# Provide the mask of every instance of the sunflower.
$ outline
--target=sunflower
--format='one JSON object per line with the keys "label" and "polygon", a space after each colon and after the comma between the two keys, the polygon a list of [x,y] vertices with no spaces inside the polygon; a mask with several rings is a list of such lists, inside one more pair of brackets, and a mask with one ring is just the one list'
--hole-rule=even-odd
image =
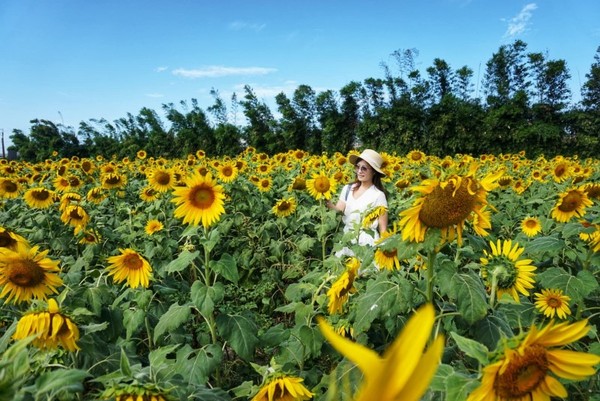
{"label": "sunflower", "polygon": [[128,285],[132,288],[136,288],[139,286],[146,288],[149,286],[149,281],[151,277],[152,268],[146,259],[144,258],[134,250],[128,248],[126,249],[118,249],[122,254],[106,258],[110,264],[107,268],[109,276],[113,276],[115,282],[120,283],[126,280]]}
{"label": "sunflower", "polygon": [[17,180],[6,178],[0,178],[0,197],[9,199],[13,199],[19,196],[21,190],[21,186]]}
{"label": "sunflower", "polygon": [[583,188],[586,194],[589,199],[600,200],[600,184],[596,183],[588,183]]}
{"label": "sunflower", "polygon": [[542,229],[540,219],[536,217],[525,217],[521,222],[521,229],[524,234],[529,237],[533,237],[539,233]]}
{"label": "sunflower", "polygon": [[306,188],[306,181],[304,177],[298,177],[294,178],[294,179],[287,189],[290,191],[295,190],[300,191],[304,191]]}
{"label": "sunflower", "polygon": [[427,179],[419,185],[412,187],[411,191],[422,194],[414,202],[410,208],[400,213],[401,218],[400,223],[403,239],[418,242],[424,242],[426,231],[430,228],[438,228],[442,230],[442,235],[444,240],[458,236],[458,245],[462,244],[462,234],[466,220],[474,215],[478,216],[477,223],[474,228],[479,235],[488,233],[484,230],[491,227],[489,220],[489,213],[484,213],[487,202],[487,193],[497,187],[496,181],[503,175],[503,170],[488,175],[481,181],[477,180],[470,174],[466,176],[454,175],[442,182],[437,179]]}
{"label": "sunflower", "polygon": [[437,369],[444,347],[444,336],[438,336],[433,340],[425,353],[423,354],[426,345],[429,341],[435,318],[434,308],[430,303],[419,308],[412,317],[408,320],[401,333],[385,351],[382,358],[376,352],[358,343],[337,334],[331,326],[322,317],[318,317],[319,328],[324,336],[338,352],[357,365],[363,374],[364,380],[353,400],[358,401],[393,401],[397,400],[408,401],[418,401],[427,389]]}
{"label": "sunflower", "polygon": [[28,190],[24,193],[23,197],[27,205],[32,208],[39,209],[44,209],[50,207],[54,202],[54,192],[42,187],[36,187]]}
{"label": "sunflower", "polygon": [[69,180],[66,177],[58,175],[53,181],[53,184],[57,192],[61,192],[66,191],[70,188]]}
{"label": "sunflower", "polygon": [[81,195],[75,192],[65,192],[60,198],[60,203],[59,208],[62,212],[63,211],[67,208],[66,207],[77,203],[81,201],[82,197]]}
{"label": "sunflower", "polygon": [[553,319],[547,326],[540,328],[534,325],[523,339],[516,338],[503,341],[504,349],[497,352],[498,358],[483,369],[483,375],[480,386],[469,395],[466,401],[485,401],[489,400],[518,401],[528,400],[535,401],[548,401],[552,397],[565,398],[569,395],[562,383],[553,376],[569,380],[582,380],[595,374],[596,370],[593,366],[600,363],[600,356],[583,352],[568,350],[559,348],[578,340],[587,334],[590,328],[586,319],[572,324],[566,322],[556,323]]}
{"label": "sunflower", "polygon": [[57,293],[56,288],[62,285],[64,281],[56,274],[61,271],[58,266],[58,262],[46,257],[49,251],[38,252],[39,247],[35,246],[31,248],[20,247],[15,252],[7,248],[0,248],[0,286],[2,286],[1,299],[8,295],[5,303],[14,299],[15,303],[29,301],[33,298],[40,299],[45,299],[51,293]]}
{"label": "sunflower", "polygon": [[266,192],[270,191],[272,187],[273,181],[271,177],[266,177],[264,178],[259,178],[257,182],[255,184],[261,193],[262,192]]}
{"label": "sunflower", "polygon": [[195,174],[186,180],[186,186],[177,188],[173,191],[174,195],[172,201],[178,205],[174,213],[175,217],[183,218],[183,222],[197,225],[201,222],[204,227],[207,228],[218,221],[221,215],[225,212],[223,203],[224,203],[225,194],[222,186],[217,184],[210,173],[205,176]]}
{"label": "sunflower", "polygon": [[148,221],[145,227],[145,230],[146,234],[151,235],[162,230],[164,228],[163,224],[159,221],[155,219],[153,219]]}
{"label": "sunflower", "polygon": [[55,299],[49,299],[47,309],[43,311],[27,313],[19,319],[15,332],[12,338],[16,340],[20,340],[33,335],[36,337],[32,344],[41,349],[55,349],[59,346],[73,353],[81,348],[76,344],[79,339],[79,331],[77,325],[68,317],[60,312],[60,309]]}
{"label": "sunflower", "polygon": [[559,199],[555,206],[552,210],[551,215],[556,221],[564,223],[568,222],[572,218],[576,216],[581,218],[585,213],[585,209],[593,204],[593,203],[587,196],[586,192],[582,189],[576,188],[572,188],[560,194]]}
{"label": "sunflower", "polygon": [[563,294],[563,291],[559,289],[542,289],[541,293],[535,293],[535,305],[537,309],[547,317],[552,318],[556,315],[561,319],[566,319],[571,313],[569,306],[570,297]]}
{"label": "sunflower", "polygon": [[335,193],[337,182],[331,179],[326,175],[322,172],[318,173],[313,173],[312,178],[306,180],[306,187],[310,195],[317,200],[324,199],[328,200],[332,198],[333,193]]}
{"label": "sunflower", "polygon": [[159,192],[166,192],[171,189],[175,187],[175,182],[174,173],[172,169],[161,167],[157,167],[152,169],[148,175],[148,179],[149,187]]}
{"label": "sunflower", "polygon": [[128,176],[114,172],[112,173],[106,173],[102,175],[100,179],[102,184],[102,187],[106,189],[117,189],[121,188],[126,185],[127,181],[127,177]]}
{"label": "sunflower", "polygon": [[91,202],[95,204],[100,204],[103,200],[107,198],[107,194],[106,193],[102,187],[94,187],[89,190],[86,195],[86,199]]}
{"label": "sunflower", "polygon": [[552,177],[555,182],[560,183],[565,181],[570,175],[570,166],[569,161],[563,160],[555,163],[552,172]]}
{"label": "sunflower", "polygon": [[218,174],[218,179],[225,183],[233,182],[237,177],[239,172],[235,162],[228,162],[222,164],[217,168]]}
{"label": "sunflower", "polygon": [[519,303],[519,293],[525,296],[529,296],[529,289],[533,288],[535,267],[530,259],[519,259],[524,250],[517,242],[513,244],[512,240],[498,240],[496,244],[490,240],[491,253],[484,249],[485,257],[480,258],[482,268],[481,272],[483,277],[487,280],[492,292],[492,304],[496,294],[499,298],[505,293],[511,295],[515,302]]}
{"label": "sunflower", "polygon": [[302,383],[304,379],[296,377],[278,374],[277,374],[267,380],[252,399],[251,401],[303,401],[311,399],[314,394],[309,391]]}
{"label": "sunflower", "polygon": [[285,198],[280,200],[276,202],[275,206],[273,206],[272,211],[276,216],[281,218],[289,216],[295,212],[297,205],[295,197]]}
{"label": "sunflower", "polygon": [[329,314],[341,313],[344,305],[348,299],[349,295],[356,292],[354,285],[354,281],[357,275],[360,264],[361,266],[360,260],[354,257],[350,257],[346,263],[346,269],[331,286],[327,293],[328,299],[329,297],[328,310]]}
{"label": "sunflower", "polygon": [[61,215],[61,220],[65,224],[67,224],[74,227],[74,233],[77,234],[83,230],[87,224],[89,220],[89,215],[82,206],[76,205],[68,205],[64,210]]}
{"label": "sunflower", "polygon": [[400,262],[398,256],[398,251],[396,247],[393,247],[389,244],[385,240],[396,234],[396,227],[394,224],[394,228],[386,230],[376,242],[377,246],[374,256],[375,265],[380,269],[395,270],[393,269],[399,270],[401,269]]}
{"label": "sunflower", "polygon": [[158,199],[160,195],[160,193],[151,187],[149,186],[145,186],[147,187],[142,188],[140,192],[140,199],[141,199],[145,202],[150,202],[154,201]]}
{"label": "sunflower", "polygon": [[364,228],[368,228],[372,226],[377,220],[379,217],[387,213],[387,208],[384,206],[378,206],[369,210],[368,210],[363,218],[362,223],[362,227]]}
{"label": "sunflower", "polygon": [[20,248],[30,248],[28,241],[23,237],[16,233],[12,231],[0,226],[0,250],[5,249],[16,251]]}
{"label": "sunflower", "polygon": [[426,160],[426,154],[421,151],[417,150],[413,150],[408,153],[406,157],[410,163],[415,164],[421,164],[425,162]]}
{"label": "sunflower", "polygon": [[144,160],[147,156],[147,152],[144,150],[139,150],[138,152],[137,150],[136,157],[140,160]]}

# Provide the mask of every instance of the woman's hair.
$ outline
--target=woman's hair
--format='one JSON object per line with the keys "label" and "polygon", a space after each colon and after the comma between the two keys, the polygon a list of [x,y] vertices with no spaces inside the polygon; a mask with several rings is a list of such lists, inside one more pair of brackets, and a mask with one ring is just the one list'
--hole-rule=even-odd
{"label": "woman's hair", "polygon": [[[382,180],[383,174],[382,174],[377,171],[369,164],[370,168],[373,169],[373,185],[384,193],[387,198],[387,193],[384,187]],[[355,185],[360,183],[357,176],[354,181],[351,185],[351,188],[354,189]],[[357,159],[355,165],[361,160],[366,162],[364,159],[358,158]]]}

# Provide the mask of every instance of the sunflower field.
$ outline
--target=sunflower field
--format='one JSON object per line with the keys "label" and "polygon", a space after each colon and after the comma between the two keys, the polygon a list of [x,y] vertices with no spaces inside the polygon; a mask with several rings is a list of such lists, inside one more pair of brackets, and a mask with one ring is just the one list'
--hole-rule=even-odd
{"label": "sunflower field", "polygon": [[[549,400],[553,398],[600,401],[600,344],[597,330],[600,323],[600,160],[563,157],[529,159],[524,153],[495,155],[434,157],[415,150],[403,155],[383,153],[389,222],[388,230],[374,247],[359,247],[354,239],[381,211],[367,211],[362,226],[344,235],[340,215],[324,206],[327,200],[338,198],[343,185],[355,178],[348,154],[314,155],[298,150],[268,156],[250,147],[235,157],[212,158],[199,151],[183,159],[150,158],[141,150],[132,158],[51,158],[40,164],[0,160],[0,400],[115,400],[119,401],[232,400]],[[345,246],[355,255],[344,259],[334,255]]]}

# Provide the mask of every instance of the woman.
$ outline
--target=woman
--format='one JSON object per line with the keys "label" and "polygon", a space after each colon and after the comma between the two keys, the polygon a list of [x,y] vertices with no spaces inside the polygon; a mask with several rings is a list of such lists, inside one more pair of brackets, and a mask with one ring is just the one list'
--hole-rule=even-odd
{"label": "woman", "polygon": [[[387,206],[387,200],[381,179],[386,175],[382,169],[383,159],[379,153],[370,149],[365,149],[359,156],[349,155],[349,161],[355,166],[356,178],[355,182],[344,186],[337,204],[327,201],[326,206],[337,211],[343,212],[344,233],[354,230],[361,226],[365,214],[381,206],[387,209],[370,225],[369,230],[361,229],[358,238],[358,245],[369,245],[373,246],[375,242],[387,228],[388,221]],[[345,248],[337,254],[339,256],[352,254],[349,248]]]}

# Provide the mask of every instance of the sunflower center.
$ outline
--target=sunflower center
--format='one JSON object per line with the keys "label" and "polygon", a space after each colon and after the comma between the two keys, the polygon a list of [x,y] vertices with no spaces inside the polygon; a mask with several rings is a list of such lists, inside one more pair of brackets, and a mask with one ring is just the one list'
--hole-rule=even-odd
{"label": "sunflower center", "polygon": [[123,260],[123,264],[127,269],[132,270],[137,270],[142,268],[143,264],[142,260],[136,255],[134,254],[127,254]]}
{"label": "sunflower center", "polygon": [[523,356],[516,353],[511,356],[511,360],[504,374],[498,376],[495,381],[494,385],[497,395],[502,399],[518,399],[527,395],[537,388],[543,381],[547,373],[549,365],[545,348],[540,345],[533,345],[525,349]]}
{"label": "sunflower center", "polygon": [[18,188],[17,189],[17,184],[11,181],[7,180],[5,180],[2,184],[3,190],[10,193],[15,192],[16,192]]}
{"label": "sunflower center", "polygon": [[468,180],[463,180],[459,188],[455,190],[455,185],[451,182],[444,188],[437,186],[430,194],[426,196],[419,213],[419,218],[427,227],[443,228],[458,224],[465,220],[472,211],[476,201],[476,195],[469,193],[468,184]]}
{"label": "sunflower center", "polygon": [[50,194],[46,189],[42,189],[40,190],[36,190],[32,192],[32,197],[39,201],[43,201],[47,200],[50,196]]}
{"label": "sunflower center", "polygon": [[69,214],[69,217],[73,220],[82,220],[83,218],[83,217],[75,207]]}
{"label": "sunflower center", "polygon": [[168,173],[164,172],[157,172],[155,176],[155,179],[158,184],[163,185],[167,185],[170,183],[171,179],[170,175]]}
{"label": "sunflower center", "polygon": [[5,248],[9,248],[13,246],[17,241],[11,237],[9,233],[5,231],[0,233],[0,247]]}
{"label": "sunflower center", "polygon": [[222,168],[221,172],[223,176],[228,177],[232,176],[233,174],[233,170],[230,166],[226,166]]}
{"label": "sunflower center", "polygon": [[286,201],[281,201],[278,206],[278,210],[281,211],[285,211],[289,210],[291,206],[290,202]]}
{"label": "sunflower center", "polygon": [[382,251],[384,255],[388,258],[395,258],[397,255],[397,249],[394,249],[390,250],[384,250]]}
{"label": "sunflower center", "polygon": [[44,281],[45,276],[43,268],[35,262],[31,260],[22,260],[12,264],[9,274],[9,280],[16,285],[20,287],[34,287]]}
{"label": "sunflower center", "polygon": [[105,182],[110,185],[114,185],[119,184],[121,180],[119,176],[114,174],[111,174],[106,180]]}
{"label": "sunflower center", "polygon": [[537,227],[537,222],[535,220],[531,219],[525,222],[525,226],[532,229]]}
{"label": "sunflower center", "polygon": [[554,296],[551,296],[546,299],[546,304],[550,307],[556,309],[561,307],[562,305],[562,303],[560,299]]}
{"label": "sunflower center", "polygon": [[211,188],[205,187],[195,187],[191,189],[190,196],[190,201],[194,207],[202,209],[206,209],[211,207],[215,199],[215,195]]}
{"label": "sunflower center", "polygon": [[314,182],[314,187],[317,192],[321,193],[325,193],[329,191],[330,187],[330,183],[328,178],[326,177],[317,177]]}
{"label": "sunflower center", "polygon": [[558,208],[560,211],[568,213],[568,212],[572,212],[578,209],[578,208],[582,203],[582,199],[580,194],[576,191],[570,191],[563,199],[561,203]]}

